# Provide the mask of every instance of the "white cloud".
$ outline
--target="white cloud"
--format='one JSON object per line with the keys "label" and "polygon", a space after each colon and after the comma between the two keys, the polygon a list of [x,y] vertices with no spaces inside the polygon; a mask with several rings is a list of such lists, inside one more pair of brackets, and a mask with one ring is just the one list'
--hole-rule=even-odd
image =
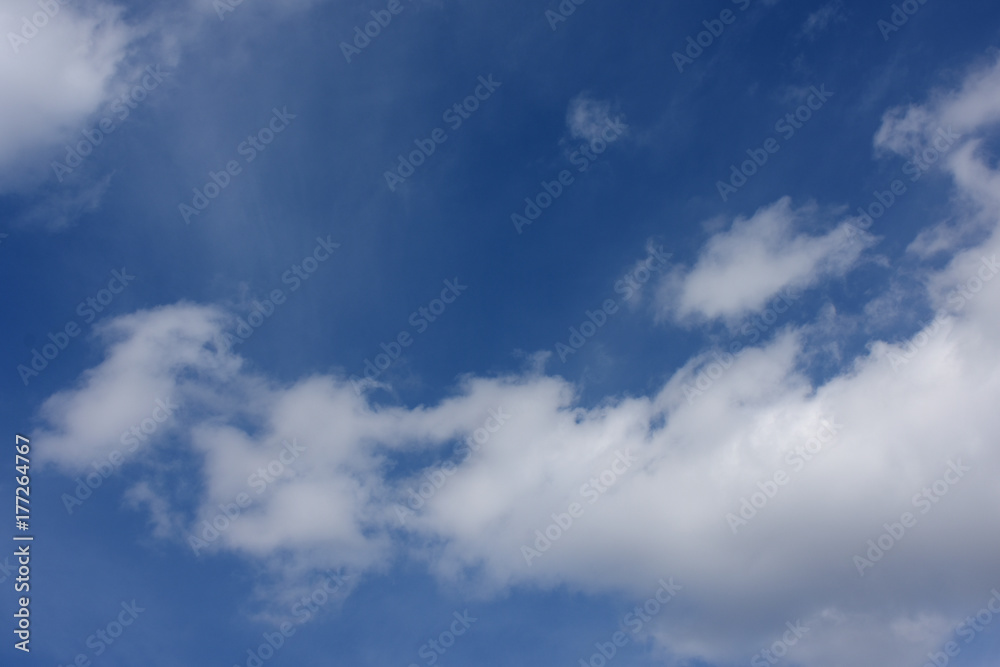
{"label": "white cloud", "polygon": [[690,271],[677,270],[663,280],[659,288],[658,301],[660,316],[683,320],[706,320],[721,319],[733,321],[761,308],[778,293],[789,287],[802,289],[817,284],[820,280],[845,274],[857,261],[862,251],[874,241],[867,234],[856,238],[854,243],[847,242],[847,221],[821,236],[808,235],[798,229],[816,213],[815,207],[794,209],[789,198],[784,198],[759,210],[750,218],[737,218],[730,229],[711,236]]}
{"label": "white cloud", "polygon": [[[590,409],[579,405],[574,384],[536,371],[504,378],[466,378],[450,398],[430,407],[380,407],[355,394],[344,378],[318,375],[283,385],[249,373],[238,358],[209,344],[225,329],[225,317],[215,309],[183,304],[121,317],[103,329],[109,355],[73,389],[55,395],[41,410],[45,425],[36,435],[54,463],[75,472],[114,447],[123,424],[142,416],[151,398],[168,391],[184,406],[176,429],[191,451],[171,451],[196,462],[202,480],[194,516],[182,510],[192,498],[140,471],[131,500],[149,507],[158,532],[180,538],[249,486],[248,476],[278,455],[280,440],[295,437],[307,450],[273,480],[212,547],[253,555],[289,579],[304,581],[310,569],[344,566],[356,570],[379,567],[397,554],[424,559],[445,582],[464,581],[485,593],[525,585],[619,592],[643,600],[660,577],[672,577],[685,588],[650,628],[666,655],[741,663],[781,636],[788,622],[802,621],[810,630],[787,657],[806,666],[919,664],[950,635],[953,625],[988,598],[995,581],[1000,535],[991,508],[1000,503],[1000,452],[994,444],[1000,425],[1000,267],[1000,226],[994,224],[986,239],[954,256],[944,269],[928,272],[926,297],[940,319],[901,342],[871,340],[870,351],[820,384],[810,379],[808,329],[785,328],[767,344],[714,362],[710,351],[691,360],[649,396],[611,397]],[[726,318],[755,308],[785,285],[807,285],[849,269],[860,251],[842,248],[843,230],[813,237],[795,230],[805,212],[782,200],[710,239],[694,268],[679,279],[678,314]],[[472,434],[497,407],[512,416],[477,453],[465,460],[402,529],[393,510],[423,473],[393,467],[410,453],[431,451],[445,457],[456,439]],[[854,558],[908,510],[918,521],[861,577]],[[781,469],[790,477],[735,535],[727,517]],[[522,551],[576,501],[584,511],[529,565]],[[913,500],[958,461],[969,468],[925,514]],[[837,432],[808,460],[794,450],[833,428]],[[611,477],[601,475],[625,452],[634,462]],[[600,491],[592,504],[583,486]]]}
{"label": "white cloud", "polygon": [[801,34],[811,39],[815,38],[816,34],[826,29],[832,22],[837,21],[844,22],[846,19],[842,0],[833,0],[810,14],[807,18],[801,29]]}
{"label": "white cloud", "polygon": [[[225,324],[213,310],[182,305],[119,319],[109,330],[120,337],[105,360],[77,390],[57,395],[43,412],[56,426],[36,435],[61,465],[77,470],[115,441],[118,429],[104,426],[139,416],[149,396],[168,391],[200,412],[181,414],[190,452],[170,452],[199,462],[203,486],[196,514],[187,518],[180,509],[191,499],[161,485],[154,494],[142,475],[132,500],[149,506],[159,533],[181,524],[179,540],[243,491],[255,498],[252,506],[212,546],[271,561],[278,553],[295,552],[298,576],[313,568],[345,567],[357,571],[379,566],[400,551],[425,560],[440,578],[467,581],[486,593],[512,585],[574,588],[642,596],[657,578],[671,576],[686,587],[677,609],[665,614],[653,633],[675,654],[714,660],[741,660],[770,643],[788,620],[802,619],[812,632],[792,656],[804,664],[878,665],[890,653],[915,661],[945,638],[950,625],[995,585],[990,555],[1000,548],[1000,536],[984,508],[1000,500],[994,480],[1000,469],[1000,455],[989,443],[1000,422],[1000,343],[993,334],[1000,309],[999,279],[950,316],[951,329],[914,337],[916,352],[880,341],[849,370],[817,387],[803,373],[804,336],[792,329],[740,356],[694,401],[684,388],[693,385],[701,364],[694,359],[651,396],[609,400],[591,409],[577,406],[573,384],[540,374],[465,381],[453,397],[429,408],[375,408],[339,378],[315,376],[284,387],[242,371],[239,359],[204,346]],[[391,541],[401,530],[392,507],[421,482],[420,475],[392,478],[390,462],[406,452],[443,449],[453,439],[470,433],[498,406],[512,417],[474,457],[470,457],[405,525],[412,540]],[[851,560],[906,510],[917,512],[910,498],[942,475],[949,460],[960,460],[973,470],[862,579]],[[793,479],[735,536],[725,518],[780,469]],[[259,496],[247,484],[248,476],[278,454],[280,439],[295,437],[307,450]],[[529,566],[521,550],[574,502],[582,503],[584,515]],[[628,449],[636,461],[592,505],[580,489]],[[820,430],[825,419],[838,428],[832,445],[796,471],[786,456]],[[976,256],[1000,249],[996,236],[942,273],[943,285],[976,272]],[[947,590],[921,574],[939,569],[951,572]]]}
{"label": "white cloud", "polygon": [[51,230],[57,230],[69,226],[83,213],[89,213],[97,210],[104,195],[110,186],[113,176],[111,172],[98,180],[88,183],[85,178],[73,185],[60,186],[56,188],[45,188],[43,194],[35,198],[36,203],[28,207],[20,218],[21,224],[34,225]]}
{"label": "white cloud", "polygon": [[116,78],[121,74],[130,46],[142,33],[124,21],[122,8],[109,2],[41,3],[50,8],[48,13],[41,11],[39,3],[28,0],[10,0],[0,11],[0,28],[5,37],[0,53],[0,93],[6,101],[4,114],[0,118],[0,187],[21,181],[14,168],[23,168],[20,162],[65,140],[82,126],[85,120],[101,108],[114,92]]}
{"label": "white cloud", "polygon": [[995,130],[1000,118],[1000,58],[991,63],[973,70],[955,91],[936,92],[926,104],[898,107],[887,111],[874,140],[875,149],[896,153],[904,157],[940,167],[954,179],[965,205],[957,209],[961,214],[961,224],[946,221],[921,232],[909,250],[922,257],[967,246],[987,233],[1000,211],[1000,178],[990,166],[983,139]]}
{"label": "white cloud", "polygon": [[[43,432],[48,444],[43,455],[71,469],[82,469],[93,460],[107,457],[113,450],[122,448],[121,434],[150,415],[158,399],[172,398],[177,402],[184,396],[195,398],[205,391],[201,383],[215,382],[232,375],[239,366],[239,360],[204,348],[224,320],[209,308],[180,305],[117,318],[98,327],[98,335],[109,344],[107,360],[82,375],[77,388],[56,393],[42,404],[41,414],[50,426]],[[182,377],[186,369],[197,369],[197,375],[186,379]]]}
{"label": "white cloud", "polygon": [[571,136],[575,139],[580,139],[592,142],[602,138],[602,134],[613,124],[621,120],[620,116],[612,117],[610,102],[593,99],[585,94],[580,94],[571,101],[567,110],[566,123]]}
{"label": "white cloud", "polygon": [[141,19],[127,18],[127,8],[113,0],[7,0],[0,8],[0,95],[6,102],[0,119],[0,194],[17,194],[29,202],[17,221],[23,224],[41,224],[55,230],[68,225],[83,211],[98,207],[110,174],[94,174],[83,168],[59,171],[53,169],[54,162],[67,163],[72,148],[92,146],[81,133],[97,134],[97,122],[104,118],[120,123],[121,117],[112,111],[118,98],[125,98],[143,79],[147,66],[169,76],[187,46],[214,29],[224,29],[215,6],[233,8],[222,12],[224,19],[239,15],[239,21],[267,25],[277,17],[304,11],[317,3],[313,0],[285,0],[281,2],[230,4],[194,1],[158,6]]}

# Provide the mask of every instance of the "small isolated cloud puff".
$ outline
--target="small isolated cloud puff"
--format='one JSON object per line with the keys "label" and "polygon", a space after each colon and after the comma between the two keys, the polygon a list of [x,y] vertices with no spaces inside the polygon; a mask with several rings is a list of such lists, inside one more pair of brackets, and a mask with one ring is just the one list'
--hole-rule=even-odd
{"label": "small isolated cloud puff", "polygon": [[808,16],[801,29],[801,34],[811,39],[815,38],[816,34],[824,30],[834,21],[845,21],[844,9],[842,0],[833,0]]}
{"label": "small isolated cloud puff", "polygon": [[786,197],[759,210],[750,218],[736,218],[730,230],[712,235],[689,272],[679,268],[660,283],[657,297],[659,316],[680,321],[707,321],[719,319],[731,322],[759,309],[784,289],[811,287],[826,278],[842,276],[854,266],[863,250],[874,242],[872,236],[855,232],[853,238],[848,235],[850,222],[846,221],[825,235],[814,236],[798,231],[798,227],[816,213],[816,207],[793,208],[790,199]]}
{"label": "small isolated cloud puff", "polygon": [[585,94],[580,94],[571,101],[567,110],[566,117],[567,130],[574,139],[582,139],[590,142],[600,139],[602,135],[613,122],[619,120],[619,117],[612,118],[611,111],[611,103],[607,101],[600,101],[589,97]]}

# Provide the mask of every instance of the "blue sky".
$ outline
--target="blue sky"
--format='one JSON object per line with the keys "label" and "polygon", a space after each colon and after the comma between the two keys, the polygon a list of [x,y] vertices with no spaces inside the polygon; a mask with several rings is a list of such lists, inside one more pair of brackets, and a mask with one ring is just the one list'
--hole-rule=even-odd
{"label": "blue sky", "polygon": [[[3,424],[32,440],[32,652],[3,643],[3,664],[188,665],[466,664],[793,665],[990,665],[999,645],[998,620],[964,622],[999,597],[997,494],[998,305],[1000,63],[996,6],[980,0],[885,2],[758,0],[620,5],[599,0],[486,5],[426,0],[135,3],[121,0],[9,1],[0,11],[0,270],[3,274]],[[4,614],[17,609],[12,577],[0,555]],[[132,621],[111,644],[94,637],[123,615]],[[255,658],[267,634],[280,648]]]}

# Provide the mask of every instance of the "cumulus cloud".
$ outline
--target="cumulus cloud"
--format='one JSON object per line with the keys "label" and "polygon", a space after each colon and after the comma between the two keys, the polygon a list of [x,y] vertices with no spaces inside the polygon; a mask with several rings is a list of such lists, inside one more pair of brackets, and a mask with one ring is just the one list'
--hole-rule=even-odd
{"label": "cumulus cloud", "polygon": [[[581,405],[575,384],[537,370],[503,377],[466,377],[447,398],[432,406],[381,406],[354,392],[345,378],[321,374],[282,384],[252,373],[233,352],[215,346],[227,319],[217,308],[180,304],[118,318],[101,329],[108,356],[75,386],[45,403],[37,436],[53,464],[78,472],[115,446],[123,424],[142,417],[153,397],[168,392],[180,403],[173,457],[192,455],[199,479],[193,513],[189,489],[176,489],[140,468],[130,499],[150,511],[157,532],[185,542],[242,492],[254,500],[204,551],[229,550],[257,559],[289,579],[305,581],[312,570],[335,567],[364,572],[399,556],[423,560],[444,582],[462,581],[487,594],[523,586],[617,593],[645,600],[661,578],[671,577],[684,588],[648,628],[665,657],[742,662],[784,635],[789,622],[809,629],[787,657],[806,666],[917,664],[949,638],[956,623],[990,598],[1000,541],[996,513],[982,511],[1000,502],[997,400],[1000,396],[1000,226],[994,223],[986,237],[928,275],[925,299],[937,317],[912,335],[870,341],[867,351],[821,382],[810,373],[809,327],[791,327],[735,356],[716,349],[697,355],[648,395],[609,397],[595,406]],[[722,319],[754,308],[785,285],[808,285],[851,268],[860,250],[843,249],[843,230],[812,237],[796,230],[805,211],[782,200],[710,239],[694,267],[679,277],[674,307],[679,314]],[[283,462],[259,494],[254,476],[276,460]],[[444,480],[415,503],[411,492],[431,479]],[[295,459],[280,456],[291,439],[304,448]],[[414,454],[437,456],[439,463],[413,465]],[[157,431],[153,450],[171,438]]]}
{"label": "cumulus cloud", "polygon": [[[205,348],[224,321],[221,315],[205,307],[179,305],[120,317],[97,327],[99,337],[108,344],[107,359],[82,375],[76,388],[56,393],[44,402],[40,411],[49,426],[42,432],[49,444],[43,454],[69,469],[82,469],[91,461],[107,457],[114,450],[122,447],[121,434],[150,415],[158,399],[179,401],[183,395],[197,396],[202,393],[209,382],[216,382],[232,374],[239,366],[239,360]],[[185,375],[188,370],[196,370],[195,376]]]}
{"label": "cumulus cloud", "polygon": [[115,91],[115,83],[127,58],[129,48],[142,32],[124,20],[122,7],[108,2],[39,3],[28,0],[11,0],[0,11],[0,22],[6,42],[0,52],[0,91],[8,102],[0,119],[0,186],[10,186],[15,166],[25,159],[62,142],[105,104]]}
{"label": "cumulus cloud", "polygon": [[[661,577],[671,576],[686,587],[677,607],[653,631],[673,654],[716,660],[745,658],[783,631],[785,621],[800,620],[810,628],[810,641],[791,654],[803,664],[876,665],[888,653],[915,661],[947,636],[952,618],[959,618],[993,586],[991,554],[1000,547],[996,521],[979,508],[996,505],[1000,458],[988,439],[1000,425],[995,406],[1000,390],[1000,346],[995,337],[1000,290],[968,284],[982,264],[978,256],[1000,250],[996,234],[987,244],[955,260],[941,281],[966,287],[967,301],[943,300],[941,324],[902,342],[879,341],[845,373],[815,387],[804,372],[804,333],[793,329],[735,358],[721,353],[692,360],[651,396],[609,399],[597,407],[580,406],[572,383],[542,374],[467,379],[450,398],[432,407],[382,408],[355,394],[343,377],[313,376],[284,387],[248,373],[232,353],[219,351],[208,342],[223,331],[223,318],[212,309],[181,305],[121,318],[108,328],[114,340],[106,360],[87,375],[79,388],[56,395],[43,410],[49,429],[38,434],[60,466],[79,471],[117,442],[118,425],[142,416],[150,397],[166,392],[201,412],[180,417],[203,483],[195,513],[185,516],[185,495],[140,477],[132,499],[149,508],[158,531],[185,542],[242,492],[254,503],[204,551],[232,550],[267,562],[279,553],[295,552],[298,567],[371,569],[400,554],[424,560],[441,579],[466,581],[489,593],[511,586],[557,586],[641,596]],[[392,473],[401,456],[432,450],[447,458],[450,448],[484,424],[492,409],[508,416],[477,452],[461,459],[401,527],[396,510],[439,466]],[[920,520],[883,559],[860,576],[854,558],[907,510]],[[920,514],[912,498],[944,475],[953,460],[971,468],[927,516]],[[294,438],[304,450],[258,495],[250,479],[280,455],[282,442]],[[744,525],[738,521],[743,501],[770,484],[779,470],[791,477]],[[929,570],[950,572],[947,591],[923,574]],[[553,532],[550,526],[567,520],[574,502],[582,509],[571,525]],[[826,439],[818,453],[801,449],[818,436]],[[717,359],[720,374],[705,370],[708,359]],[[832,650],[849,637],[852,651]]]}
{"label": "cumulus cloud", "polygon": [[665,278],[659,287],[658,301],[660,317],[698,321],[719,319],[734,321],[760,308],[784,289],[810,287],[827,278],[842,276],[855,265],[862,251],[873,243],[873,238],[863,233],[848,243],[849,220],[823,235],[811,235],[799,229],[817,213],[816,207],[794,208],[787,197],[757,211],[751,218],[737,218],[728,231],[717,233],[708,240],[691,269],[679,269]]}

